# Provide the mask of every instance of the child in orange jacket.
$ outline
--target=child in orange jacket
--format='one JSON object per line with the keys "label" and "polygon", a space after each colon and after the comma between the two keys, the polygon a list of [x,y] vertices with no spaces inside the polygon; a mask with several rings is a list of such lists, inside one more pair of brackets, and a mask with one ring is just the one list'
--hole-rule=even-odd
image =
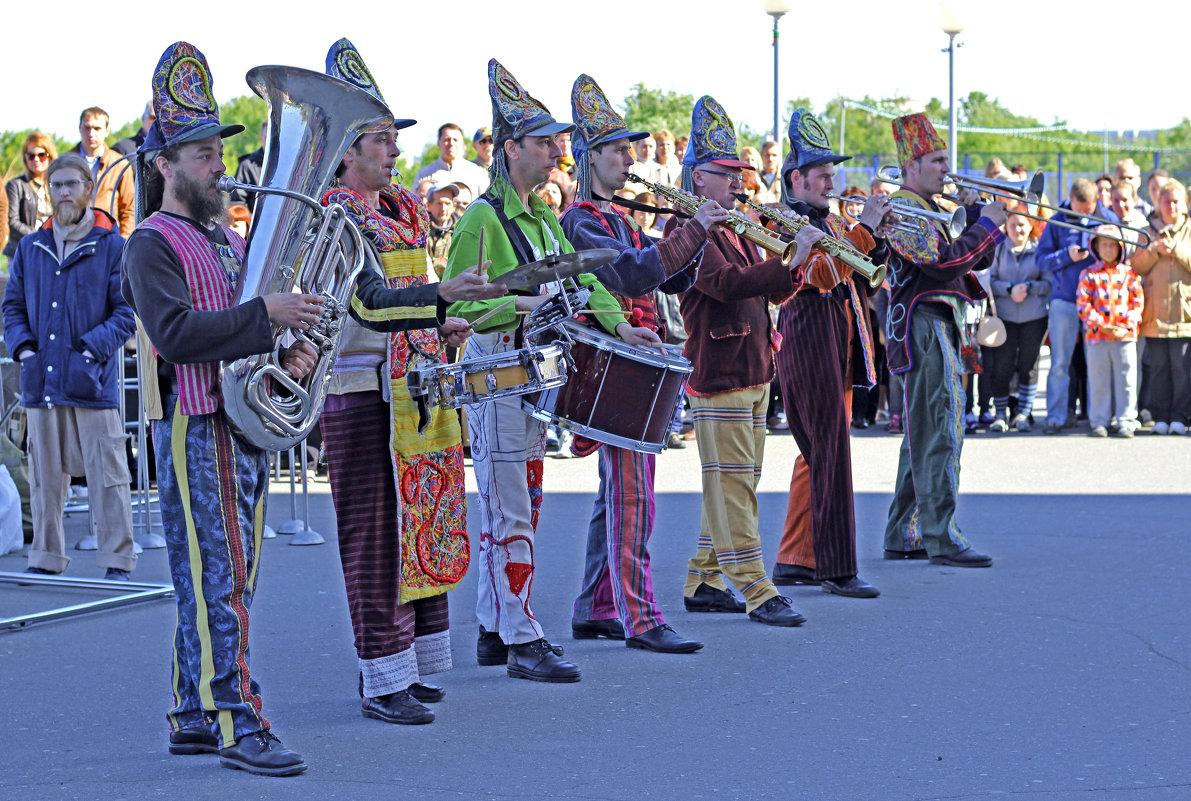
{"label": "child in orange jacket", "polygon": [[1111,224],[1098,227],[1089,248],[1099,261],[1081,273],[1076,298],[1076,306],[1084,328],[1085,354],[1087,362],[1089,419],[1092,437],[1107,437],[1110,427],[1116,435],[1130,439],[1137,427],[1137,339],[1143,304],[1143,292],[1140,279],[1127,262],[1129,247],[1103,234],[1122,238],[1121,229]]}

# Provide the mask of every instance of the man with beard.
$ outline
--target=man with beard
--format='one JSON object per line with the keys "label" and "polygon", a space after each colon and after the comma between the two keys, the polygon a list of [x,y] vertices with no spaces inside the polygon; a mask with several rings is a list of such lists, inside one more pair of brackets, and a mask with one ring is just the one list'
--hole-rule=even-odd
{"label": "man with beard", "polygon": [[[260,689],[248,671],[249,613],[258,573],[268,482],[267,453],[239,437],[224,414],[218,362],[273,351],[273,326],[304,330],[320,318],[322,301],[317,295],[278,292],[232,306],[234,288],[245,255],[245,242],[226,225],[228,197],[214,186],[224,172],[222,138],[243,131],[242,125],[221,126],[205,58],[192,44],[178,41],[163,53],[152,80],[156,120],[137,155],[144,170],[150,209],[160,207],[140,223],[124,250],[123,294],[136,310],[152,348],[142,342],[140,371],[147,415],[152,420],[162,521],[177,603],[169,751],[174,754],[219,753],[222,766],[267,775],[293,775],[306,769],[305,761],[276,738],[263,714]],[[313,369],[316,355],[309,345],[298,343],[281,355],[281,366],[297,380]]]}
{"label": "man with beard", "polygon": [[[967,306],[983,295],[972,272],[990,266],[1007,216],[1002,200],[980,206],[978,193],[966,188],[959,195],[968,213],[965,231],[954,240],[941,224],[923,224],[917,232],[891,231],[887,237],[890,294],[888,362],[891,373],[905,375],[905,428],[895,488],[884,537],[885,559],[930,559],[931,563],[970,568],[991,567],[993,558],[972,548],[955,520],[960,462],[964,433],[964,391],[961,374],[972,369],[977,351],[965,324]],[[946,145],[924,113],[897,117],[892,125],[905,187],[892,196],[900,203],[938,212],[933,198],[942,193],[951,167]]]}
{"label": "man with beard", "polygon": [[[778,326],[783,345],[775,358],[790,429],[798,445],[785,528],[773,574],[775,584],[820,584],[825,591],[849,597],[876,598],[878,590],[858,577],[848,419],[853,385],[872,386],[876,379],[867,311],[867,281],[857,278],[847,264],[819,251],[811,258],[834,272],[840,281],[828,291],[805,285],[780,307]],[[857,250],[883,262],[885,249],[874,238],[887,209],[887,195],[877,195],[864,205],[857,226],[849,230],[844,219],[830,212],[828,193],[832,192],[835,165],[849,158],[832,152],[823,128],[808,110],[796,109],[789,126],[790,151],[782,177],[783,198],[789,209],[832,237],[849,242]]]}
{"label": "man with beard", "polygon": [[[561,658],[561,649],[549,643],[530,606],[530,596],[534,574],[533,548],[542,495],[545,424],[523,413],[519,396],[466,407],[478,496],[480,522],[477,661],[482,665],[505,664],[508,676],[544,682],[579,682],[580,668]],[[548,177],[562,151],[557,137],[574,126],[556,121],[539,101],[529,95],[498,61],[491,59],[488,68],[496,153],[491,171],[491,189],[470,206],[456,226],[445,277],[448,281],[479,264],[481,235],[492,279],[547,255],[574,252],[555,217],[532,189]],[[493,300],[452,303],[449,312],[472,321],[485,316],[466,346],[464,360],[518,350],[524,345],[519,311],[527,312],[547,301],[548,286]],[[598,322],[606,331],[632,344],[647,344],[652,333],[630,326],[615,299],[588,273],[576,279],[593,290],[586,306],[599,311]]]}
{"label": "man with beard", "polygon": [[[572,89],[572,111],[576,128],[571,144],[577,161],[577,202],[566,209],[561,222],[571,244],[580,249],[611,248],[620,252],[616,259],[593,272],[627,310],[641,315],[642,325],[658,332],[660,326],[654,299],[656,290],[674,294],[688,290],[695,280],[695,268],[712,225],[728,220],[727,212],[715,201],[707,202],[678,235],[654,244],[643,236],[638,225],[608,200],[626,184],[626,172],[635,164],[630,143],[648,136],[647,132],[631,132],[592,77],[580,74]],[[574,605],[572,632],[575,639],[607,638],[626,641],[626,646],[666,653],[687,653],[699,650],[703,644],[681,637],[666,622],[653,596],[648,541],[654,528],[654,495],[655,455],[604,444],[599,447],[600,486],[589,527],[582,589]]]}
{"label": "man with beard", "polygon": [[129,476],[119,399],[118,368],[123,344],[135,329],[132,310],[120,295],[120,262],[124,241],[108,213],[88,207],[94,184],[87,162],[75,153],[56,158],[46,172],[53,215],[47,226],[21,239],[12,262],[3,307],[5,342],[21,364],[21,403],[25,407],[29,438],[31,502],[34,534],[27,573],[59,574],[71,563],[65,554],[62,517],[70,476],[86,475],[98,539],[98,566],[107,570],[104,578],[127,581],[136,563],[131,522]]}

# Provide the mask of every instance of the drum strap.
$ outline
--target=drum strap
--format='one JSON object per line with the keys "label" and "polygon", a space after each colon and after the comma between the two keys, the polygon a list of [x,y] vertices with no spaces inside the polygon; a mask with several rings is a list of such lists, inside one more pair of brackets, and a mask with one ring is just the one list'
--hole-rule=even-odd
{"label": "drum strap", "polygon": [[[514,251],[519,266],[535,261],[532,245],[520,227],[507,216],[504,210],[504,200],[489,190],[480,198],[489,204],[493,209]],[[519,321],[514,333],[514,347],[518,349],[524,347],[524,317]],[[511,290],[509,294],[520,295],[538,295],[538,286],[525,290]]]}

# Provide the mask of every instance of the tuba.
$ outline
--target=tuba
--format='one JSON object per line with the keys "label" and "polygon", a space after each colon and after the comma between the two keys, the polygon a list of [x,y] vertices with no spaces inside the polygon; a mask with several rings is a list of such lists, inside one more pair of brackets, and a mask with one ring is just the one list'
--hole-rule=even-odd
{"label": "tuba", "polygon": [[[326,398],[328,380],[358,272],[374,254],[340,204],[323,207],[320,201],[345,153],[360,134],[390,126],[394,118],[384,104],[360,88],[321,73],[287,66],[259,66],[247,72],[246,83],[268,104],[267,135],[261,186],[241,184],[225,175],[216,184],[224,191],[240,188],[258,194],[244,261],[232,301],[238,305],[268,294],[296,291],[323,296],[322,318],[305,331],[273,326],[274,352],[222,362],[220,374],[225,413],[236,430],[253,445],[268,450],[287,450],[306,438],[315,425]],[[277,349],[290,335],[313,346],[318,355],[314,369],[298,382],[279,365]]]}

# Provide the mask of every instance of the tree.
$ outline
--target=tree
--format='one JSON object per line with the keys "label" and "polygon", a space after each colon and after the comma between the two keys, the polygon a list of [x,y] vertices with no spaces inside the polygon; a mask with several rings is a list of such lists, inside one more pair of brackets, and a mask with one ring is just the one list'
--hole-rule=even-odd
{"label": "tree", "polygon": [[676,137],[689,135],[692,111],[696,100],[694,96],[667,90],[653,89],[646,87],[644,83],[637,83],[624,101],[624,117],[626,124],[631,130],[654,131],[663,128],[670,130]]}

